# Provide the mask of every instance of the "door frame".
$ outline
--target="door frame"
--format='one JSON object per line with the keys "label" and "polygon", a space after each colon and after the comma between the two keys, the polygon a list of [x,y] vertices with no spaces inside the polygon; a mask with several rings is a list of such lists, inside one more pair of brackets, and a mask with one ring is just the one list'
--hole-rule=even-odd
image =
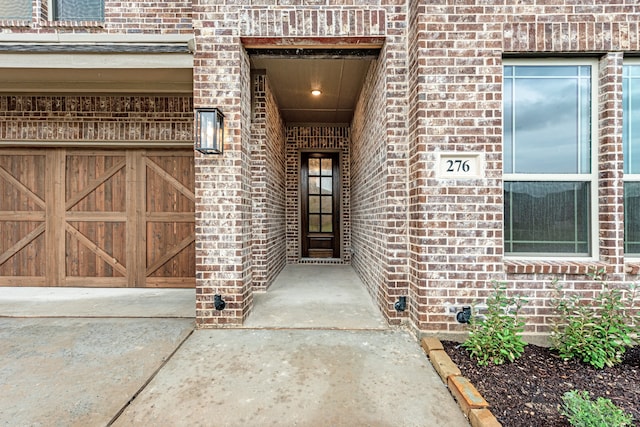
{"label": "door frame", "polygon": [[[343,150],[339,149],[314,149],[310,148],[299,150],[298,163],[298,197],[299,203],[298,216],[299,228],[298,226],[299,237],[299,259],[316,259],[320,261],[323,259],[342,259],[343,253],[343,243],[342,239],[343,223],[343,217],[342,172],[342,160]],[[326,154],[330,154],[334,156],[334,168],[337,172],[337,178],[333,188],[337,199],[333,205],[338,207],[338,215],[335,215],[334,225],[338,227],[334,234],[334,256],[331,258],[310,258],[304,256],[307,245],[306,238],[306,231],[305,222],[303,218],[306,213],[304,208],[306,203],[303,199],[306,195],[304,188],[304,180],[306,175],[303,172],[303,162],[305,157],[313,153]]]}

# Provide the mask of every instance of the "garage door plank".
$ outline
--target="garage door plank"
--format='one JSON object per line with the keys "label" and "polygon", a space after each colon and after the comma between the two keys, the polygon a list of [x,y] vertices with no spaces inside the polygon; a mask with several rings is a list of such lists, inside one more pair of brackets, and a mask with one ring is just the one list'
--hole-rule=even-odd
{"label": "garage door plank", "polygon": [[65,229],[64,225],[65,221],[64,197],[65,171],[65,149],[58,148],[47,151],[46,172],[45,170],[46,181],[45,185],[47,197],[46,210],[46,225],[45,242],[47,257],[46,256],[45,274],[48,286],[63,286],[65,281]]}

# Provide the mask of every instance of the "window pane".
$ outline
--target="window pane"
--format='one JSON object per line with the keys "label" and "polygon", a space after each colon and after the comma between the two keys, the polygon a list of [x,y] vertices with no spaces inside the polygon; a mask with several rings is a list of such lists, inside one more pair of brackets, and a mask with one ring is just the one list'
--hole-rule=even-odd
{"label": "window pane", "polygon": [[332,189],[333,191],[332,185],[333,181],[331,177],[323,177],[321,178],[322,182],[321,181],[322,189],[322,194],[332,194]]}
{"label": "window pane", "polygon": [[103,0],[54,0],[55,20],[104,20],[104,5]]}
{"label": "window pane", "polygon": [[320,213],[320,196],[309,196],[309,213]]}
{"label": "window pane", "polygon": [[332,174],[332,159],[328,158],[324,158],[326,159],[322,159],[321,166],[322,169],[321,174],[324,176],[331,176]]}
{"label": "window pane", "polygon": [[309,215],[309,232],[320,232],[320,215],[315,214],[313,215]]}
{"label": "window pane", "polygon": [[316,158],[311,158],[308,160],[309,164],[309,175],[316,176],[320,175],[320,159]]}
{"label": "window pane", "polygon": [[322,218],[322,232],[331,232],[333,231],[332,224],[332,215],[323,215]]}
{"label": "window pane", "polygon": [[640,174],[640,65],[635,66],[624,66],[623,85],[623,136],[624,158],[624,174]]}
{"label": "window pane", "polygon": [[590,209],[589,197],[590,191],[590,184],[586,182],[504,182],[505,221],[505,253],[515,253],[546,254],[550,253],[565,254],[588,254],[590,250],[589,243]]}
{"label": "window pane", "polygon": [[591,100],[590,95],[591,87],[590,76],[584,72],[590,67],[566,66],[537,66],[533,67],[509,67],[505,68],[504,90],[504,115],[505,173],[590,173],[590,154]]}
{"label": "window pane", "polygon": [[308,181],[308,190],[309,194],[319,194],[320,192],[320,178],[318,177],[310,177]]}
{"label": "window pane", "polygon": [[322,196],[322,207],[321,209],[322,213],[332,213],[333,196]]}
{"label": "window pane", "polygon": [[626,182],[624,185],[624,204],[625,226],[625,253],[632,254],[640,254],[640,182]]}
{"label": "window pane", "polygon": [[0,19],[31,19],[32,15],[32,0],[0,0]]}

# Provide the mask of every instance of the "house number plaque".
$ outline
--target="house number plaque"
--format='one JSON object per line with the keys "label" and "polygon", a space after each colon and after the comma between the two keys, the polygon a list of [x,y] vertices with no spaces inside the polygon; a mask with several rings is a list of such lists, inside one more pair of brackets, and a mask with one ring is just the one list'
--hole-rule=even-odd
{"label": "house number plaque", "polygon": [[436,176],[441,179],[454,178],[478,178],[482,176],[482,164],[480,154],[441,153],[438,155]]}

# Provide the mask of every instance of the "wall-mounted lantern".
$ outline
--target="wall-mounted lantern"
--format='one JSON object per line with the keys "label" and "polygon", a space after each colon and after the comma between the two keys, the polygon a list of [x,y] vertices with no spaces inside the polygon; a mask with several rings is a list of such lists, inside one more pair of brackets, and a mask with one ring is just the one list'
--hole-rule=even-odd
{"label": "wall-mounted lantern", "polygon": [[217,108],[200,108],[196,110],[196,132],[194,145],[196,150],[204,154],[222,154],[224,142],[224,114]]}

